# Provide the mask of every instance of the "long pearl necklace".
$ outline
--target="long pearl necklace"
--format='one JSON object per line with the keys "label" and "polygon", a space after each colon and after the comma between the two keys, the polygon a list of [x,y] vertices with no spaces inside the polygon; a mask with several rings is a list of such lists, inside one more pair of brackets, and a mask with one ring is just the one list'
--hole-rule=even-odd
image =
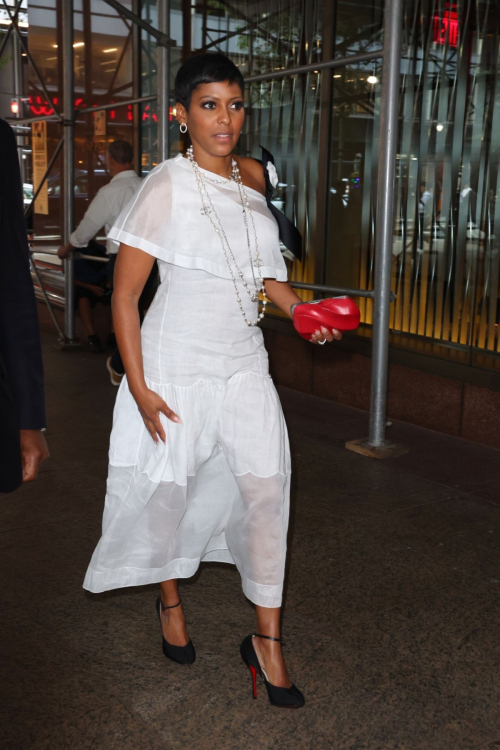
{"label": "long pearl necklace", "polygon": [[[260,269],[263,264],[260,258],[256,228],[253,216],[236,161],[232,159],[230,180],[222,182],[207,179],[215,184],[225,184],[231,180],[236,182],[238,189],[243,212],[243,217],[252,274],[254,290],[252,291],[243,276],[243,272],[238,266],[234,255],[219,217],[216,212],[208,191],[206,183],[206,176],[202,172],[194,157],[193,147],[191,145],[186,152],[194,172],[202,203],[201,214],[207,216],[219,237],[228,268],[233,282],[237,301],[244,319],[248,326],[255,326],[264,318],[267,301],[265,290],[265,284]],[[252,302],[257,302],[261,291],[263,296],[262,310],[256,319],[252,321],[248,319],[244,310],[236,277],[233,269],[233,265],[240,279],[244,289],[250,298]],[[252,257],[248,216],[252,225],[255,248],[255,260]],[[255,269],[257,269],[258,278],[256,278]]]}

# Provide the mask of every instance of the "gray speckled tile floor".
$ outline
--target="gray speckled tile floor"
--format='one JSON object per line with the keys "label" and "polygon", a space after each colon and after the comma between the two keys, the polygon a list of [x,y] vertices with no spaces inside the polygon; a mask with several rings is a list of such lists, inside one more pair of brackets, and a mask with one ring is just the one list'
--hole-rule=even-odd
{"label": "gray speckled tile floor", "polygon": [[37,482],[1,499],[0,572],[2,585],[0,747],[10,749],[198,750],[493,750],[500,747],[500,508],[500,452],[397,422],[391,429],[395,439],[410,445],[409,455],[379,463],[345,451],[344,440],[366,435],[367,413],[283,389],[281,395],[290,430],[294,463],[293,500],[284,620],[289,668],[308,701],[302,712],[272,710],[262,688],[257,701],[251,699],[250,679],[238,656],[239,641],[254,628],[252,608],[242,595],[237,572],[228,566],[209,564],[181,587],[189,628],[198,653],[196,664],[186,669],[166,661],[161,654],[159,629],[154,611],[155,587],[129,589],[93,596],[80,588],[85,569],[99,535],[106,475],[106,451],[115,390],[108,385],[103,356],[55,351],[51,337],[45,337],[51,456]]}

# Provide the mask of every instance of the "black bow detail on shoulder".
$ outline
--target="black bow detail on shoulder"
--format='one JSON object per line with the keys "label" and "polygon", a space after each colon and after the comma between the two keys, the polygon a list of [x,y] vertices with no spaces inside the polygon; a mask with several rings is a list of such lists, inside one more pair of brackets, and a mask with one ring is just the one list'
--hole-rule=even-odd
{"label": "black bow detail on shoulder", "polygon": [[266,201],[269,209],[278,223],[280,240],[293,254],[300,262],[302,258],[302,237],[299,231],[293,223],[275,206],[271,202],[273,190],[267,165],[270,163],[274,166],[274,158],[272,154],[262,146],[260,146],[262,153],[262,161],[266,186]]}

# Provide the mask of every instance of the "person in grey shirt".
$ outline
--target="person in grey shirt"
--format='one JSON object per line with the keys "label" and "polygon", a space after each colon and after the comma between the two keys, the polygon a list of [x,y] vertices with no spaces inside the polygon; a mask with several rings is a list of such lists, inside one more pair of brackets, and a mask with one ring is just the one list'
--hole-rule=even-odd
{"label": "person in grey shirt", "polygon": [[[80,224],[70,236],[69,243],[58,248],[58,256],[62,259],[67,258],[74,249],[86,248],[103,227],[107,235],[122,210],[136,193],[142,181],[133,169],[133,150],[131,145],[123,140],[116,140],[109,145],[106,156],[106,167],[112,179],[109,183],[100,189],[90,204]],[[100,283],[99,273],[92,274],[85,261],[78,262],[86,268],[75,269],[75,302],[87,334],[90,350],[97,352],[102,351],[102,346],[94,328],[91,309],[107,294],[105,283]],[[106,251],[110,258],[110,264],[114,264],[119,245],[113,240],[107,238]],[[113,274],[110,267],[108,277]],[[79,273],[81,269],[86,273]]]}

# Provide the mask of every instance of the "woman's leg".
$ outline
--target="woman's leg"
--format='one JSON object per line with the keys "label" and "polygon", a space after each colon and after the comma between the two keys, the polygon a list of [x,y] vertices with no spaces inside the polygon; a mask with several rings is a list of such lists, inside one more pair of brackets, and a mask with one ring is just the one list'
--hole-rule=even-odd
{"label": "woman's leg", "polygon": [[[189,637],[187,633],[182,604],[171,609],[167,609],[161,613],[161,619],[163,635],[169,644],[177,646],[185,646],[189,641]],[[161,601],[165,607],[170,607],[178,603],[180,599],[178,590],[177,579],[162,582],[160,585],[161,595]]]}
{"label": "woman's leg", "polygon": [[[253,644],[260,664],[265,672],[270,683],[280,687],[290,688],[292,685],[283,656],[280,643],[261,638],[253,638]],[[281,608],[268,608],[255,605],[257,617],[257,633],[278,638],[280,637],[280,620]]]}

